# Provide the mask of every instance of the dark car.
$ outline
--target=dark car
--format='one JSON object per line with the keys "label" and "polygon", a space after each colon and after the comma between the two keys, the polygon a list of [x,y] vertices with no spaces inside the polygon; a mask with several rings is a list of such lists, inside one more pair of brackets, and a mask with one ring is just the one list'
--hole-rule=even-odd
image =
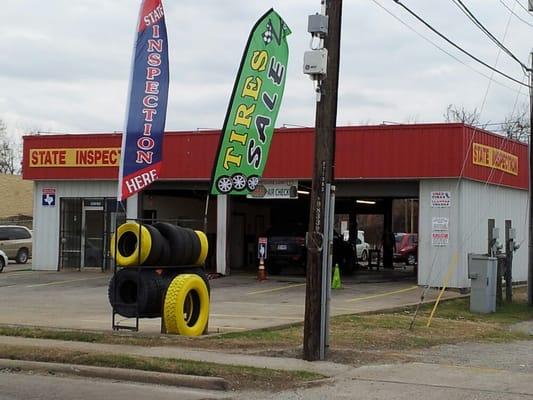
{"label": "dark car", "polygon": [[305,268],[307,257],[307,250],[305,244],[305,238],[306,226],[299,224],[288,224],[286,225],[279,225],[271,228],[267,233],[268,245],[268,250],[266,264],[268,273],[273,274],[279,274],[283,268],[292,265]]}
{"label": "dark car", "polygon": [[[299,267],[305,271],[307,263],[307,249],[305,241],[305,234],[308,227],[301,224],[288,224],[274,227],[269,230],[267,234],[268,242],[268,252],[266,262],[267,271],[271,274],[279,274],[284,267],[293,266]],[[341,236],[334,232],[333,249],[333,267],[337,262],[341,270],[346,273],[352,273],[355,265],[355,249],[350,243],[343,240]]]}
{"label": "dark car", "polygon": [[413,265],[417,264],[418,248],[418,235],[411,233],[395,233],[395,244],[394,259],[395,261],[404,262],[409,265]]}

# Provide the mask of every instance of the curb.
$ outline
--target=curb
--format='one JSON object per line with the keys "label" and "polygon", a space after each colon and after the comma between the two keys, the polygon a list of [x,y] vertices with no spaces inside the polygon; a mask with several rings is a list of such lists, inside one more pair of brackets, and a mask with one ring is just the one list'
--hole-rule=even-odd
{"label": "curb", "polygon": [[229,384],[225,379],[216,377],[206,377],[191,375],[185,375],[157,372],[125,369],[121,368],[98,367],[81,365],[16,360],[4,359],[0,359],[0,369],[13,369],[29,371],[38,371],[46,373],[53,372],[86,377],[137,382],[142,383],[211,390],[225,391],[229,389]]}

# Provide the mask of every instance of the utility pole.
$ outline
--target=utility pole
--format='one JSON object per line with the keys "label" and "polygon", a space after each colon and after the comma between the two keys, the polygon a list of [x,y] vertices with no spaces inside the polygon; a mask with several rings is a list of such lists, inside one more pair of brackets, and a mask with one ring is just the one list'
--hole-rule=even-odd
{"label": "utility pole", "polygon": [[512,293],[513,289],[512,284],[512,273],[513,253],[515,250],[514,240],[515,238],[515,232],[512,226],[512,220],[505,220],[505,249],[506,253],[505,264],[505,272],[504,276],[506,283],[506,303],[512,303]]}
{"label": "utility pole", "polygon": [[[533,307],[533,200],[532,196],[533,190],[533,52],[530,54],[531,58],[531,67],[529,71],[529,235],[528,258],[527,290],[527,301],[530,306]],[[529,11],[533,11],[533,5],[531,0],[529,2]]]}
{"label": "utility pole", "polygon": [[307,270],[303,354],[304,359],[310,361],[320,360],[321,324],[321,311],[323,299],[322,293],[323,279],[331,279],[331,276],[323,276],[322,270],[323,262],[323,252],[329,250],[322,247],[330,245],[319,240],[329,228],[324,226],[325,208],[327,191],[326,186],[332,183],[335,147],[335,140],[340,49],[340,37],[342,10],[342,0],[321,0],[325,7],[325,14],[328,18],[329,29],[324,41],[324,46],[328,52],[326,77],[318,83],[315,130],[315,148],[309,222]]}

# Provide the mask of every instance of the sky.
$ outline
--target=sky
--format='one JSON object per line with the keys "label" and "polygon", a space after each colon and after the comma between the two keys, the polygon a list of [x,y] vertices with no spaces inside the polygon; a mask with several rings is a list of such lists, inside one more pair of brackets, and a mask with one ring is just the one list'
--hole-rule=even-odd
{"label": "sky", "polygon": [[[7,125],[9,133],[16,138],[28,132],[50,132],[65,133],[122,131],[124,123],[132,51],[140,0],[2,0],[0,32],[0,119]],[[392,0],[344,0],[341,40],[341,60],[339,84],[338,126],[365,124],[429,122],[441,122],[447,106],[453,104],[480,111],[483,122],[501,122],[515,107],[528,102],[527,88],[495,75],[491,81],[491,71],[462,55],[415,20]],[[272,6],[282,16],[293,32],[288,38],[290,52],[285,94],[276,126],[314,126],[315,96],[312,81],[302,72],[303,54],[310,47],[310,36],[307,32],[307,16],[320,11],[320,0],[289,0],[283,1],[243,0],[163,0],[169,41],[170,82],[166,131],[221,129],[240,61],[249,32],[257,19]],[[482,60],[521,81],[526,79],[518,63],[499,50],[456,6],[452,0],[402,0],[405,4],[450,38]],[[480,21],[524,63],[529,65],[529,54],[533,45],[533,15],[524,10],[528,0],[463,0]],[[459,62],[419,36],[424,36],[457,58]],[[512,15],[504,5],[513,10],[523,21]],[[390,15],[387,11],[404,21],[405,25]]]}

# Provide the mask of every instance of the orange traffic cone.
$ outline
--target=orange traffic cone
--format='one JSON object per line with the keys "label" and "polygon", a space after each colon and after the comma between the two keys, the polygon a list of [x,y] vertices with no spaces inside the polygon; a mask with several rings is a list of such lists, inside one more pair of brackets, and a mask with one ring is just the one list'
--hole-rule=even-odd
{"label": "orange traffic cone", "polygon": [[264,262],[264,258],[262,257],[260,257],[258,273],[257,279],[260,281],[268,280],[267,279],[267,275]]}

